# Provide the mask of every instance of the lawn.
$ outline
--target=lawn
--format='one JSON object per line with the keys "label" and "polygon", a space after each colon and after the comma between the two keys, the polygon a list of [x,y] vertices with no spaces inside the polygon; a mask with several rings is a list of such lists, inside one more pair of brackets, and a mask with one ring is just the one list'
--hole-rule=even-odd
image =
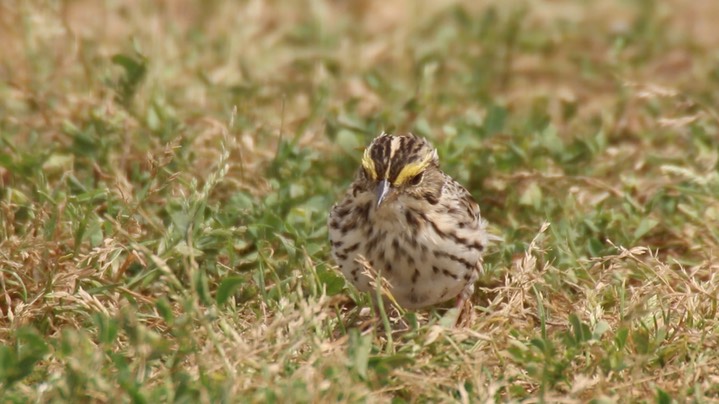
{"label": "lawn", "polygon": [[[690,0],[522,1],[268,1],[13,0],[0,2],[0,338],[0,396],[3,402],[494,402],[701,402],[719,400],[719,86],[719,2]],[[326,224],[329,209],[351,183],[365,145],[382,130],[424,135],[437,146],[443,169],[468,188],[478,202],[493,234],[503,239],[489,248],[471,310],[457,328],[444,308],[399,314],[401,319],[368,312],[371,300],[348,285],[330,258]]]}

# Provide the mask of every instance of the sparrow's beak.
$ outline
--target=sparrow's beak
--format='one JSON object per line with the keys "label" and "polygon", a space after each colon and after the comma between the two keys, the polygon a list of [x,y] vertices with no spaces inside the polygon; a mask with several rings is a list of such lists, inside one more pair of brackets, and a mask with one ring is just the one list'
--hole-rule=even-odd
{"label": "sparrow's beak", "polygon": [[375,191],[376,193],[376,206],[379,207],[383,201],[387,196],[389,193],[391,189],[390,183],[386,180],[381,180],[378,184]]}

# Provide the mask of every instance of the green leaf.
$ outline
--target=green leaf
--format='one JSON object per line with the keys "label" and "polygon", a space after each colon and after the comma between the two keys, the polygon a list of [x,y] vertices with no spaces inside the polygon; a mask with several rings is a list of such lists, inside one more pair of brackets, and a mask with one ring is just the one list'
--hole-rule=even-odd
{"label": "green leaf", "polygon": [[337,135],[336,141],[342,150],[349,155],[354,156],[358,156],[360,155],[358,151],[361,147],[358,137],[354,132],[347,129],[341,129]]}
{"label": "green leaf", "polygon": [[607,332],[611,328],[609,324],[605,321],[601,320],[602,321],[598,321],[592,334],[592,338],[598,340],[600,339],[603,334]]}
{"label": "green leaf", "polygon": [[656,220],[649,218],[643,218],[636,229],[633,236],[636,241],[645,235],[655,227],[659,222]]}
{"label": "green leaf", "polygon": [[17,331],[16,338],[16,342],[14,347],[6,345],[0,347],[0,382],[5,385],[9,385],[21,380],[31,374],[36,364],[49,352],[49,348],[40,335],[33,328],[22,328]]}
{"label": "green leaf", "polygon": [[100,313],[96,313],[93,317],[98,330],[97,333],[97,337],[100,343],[107,344],[109,345],[114,343],[117,337],[118,333],[118,324],[116,320]]}
{"label": "green leaf", "polygon": [[563,143],[560,137],[558,136],[556,128],[550,124],[540,133],[540,136],[542,144],[549,152],[556,156],[561,154],[565,148]]}
{"label": "green leaf", "polygon": [[660,388],[657,388],[657,392],[656,401],[657,404],[671,404],[673,400],[672,399],[667,392],[666,392]]}
{"label": "green leaf", "polygon": [[147,61],[143,56],[139,55],[135,58],[122,54],[117,54],[111,59],[113,63],[123,68],[124,72],[123,77],[119,79],[116,85],[116,90],[118,93],[118,100],[126,107],[128,107],[138,88],[145,76],[147,71]]}
{"label": "green leaf", "polygon": [[245,283],[245,279],[238,276],[234,276],[223,279],[217,290],[216,295],[216,302],[218,305],[222,305],[226,303],[231,295],[232,295],[239,286]]}
{"label": "green leaf", "polygon": [[351,330],[350,329],[348,353],[352,361],[352,365],[357,374],[365,380],[367,377],[367,372],[372,344],[372,334],[363,335],[355,328]]}
{"label": "green leaf", "polygon": [[629,329],[626,327],[622,327],[617,330],[617,331],[616,335],[614,339],[618,349],[623,349],[626,345],[627,340],[629,333]]}
{"label": "green leaf", "polygon": [[503,107],[496,105],[492,105],[488,112],[484,122],[484,129],[488,135],[492,135],[501,132],[504,128],[507,114],[507,110]]}
{"label": "green leaf", "polygon": [[644,330],[636,330],[632,335],[632,341],[634,342],[637,353],[642,354],[646,354],[650,352],[649,345],[649,337],[648,333]]}
{"label": "green leaf", "polygon": [[172,324],[174,321],[174,315],[170,304],[166,297],[162,296],[156,302],[155,306],[157,310],[162,317],[168,324]]}
{"label": "green leaf", "polygon": [[445,328],[450,328],[450,329],[455,327],[459,318],[460,312],[459,308],[453,307],[444,314],[439,321],[440,325]]}
{"label": "green leaf", "polygon": [[74,162],[74,155],[54,153],[48,157],[42,166],[43,171],[48,172],[60,173],[72,170]]}
{"label": "green leaf", "polygon": [[332,296],[341,293],[344,287],[345,283],[344,277],[340,275],[335,271],[324,268],[318,268],[317,273],[320,282],[325,286],[327,295]]}
{"label": "green leaf", "polygon": [[569,321],[572,326],[573,334],[575,343],[579,344],[590,339],[591,339],[592,335],[587,324],[583,323],[576,314],[571,314],[569,317]]}
{"label": "green leaf", "polygon": [[370,358],[368,364],[370,369],[373,369],[376,374],[383,375],[390,374],[396,370],[406,365],[410,365],[415,363],[415,359],[412,357],[405,354],[398,353],[396,354],[385,356],[374,356]]}
{"label": "green leaf", "polygon": [[203,255],[203,251],[191,246],[187,245],[187,243],[183,240],[178,243],[174,248],[176,252],[185,257],[199,257]]}
{"label": "green leaf", "polygon": [[542,195],[542,191],[536,182],[532,182],[524,190],[521,195],[519,199],[519,205],[530,206],[537,208],[541,205]]}
{"label": "green leaf", "polygon": [[544,340],[538,338],[535,338],[531,339],[530,344],[534,346],[544,353],[547,349],[547,345]]}
{"label": "green leaf", "polygon": [[199,298],[203,304],[209,304],[211,301],[208,278],[206,272],[202,270],[198,270],[195,274],[194,285],[196,291]]}

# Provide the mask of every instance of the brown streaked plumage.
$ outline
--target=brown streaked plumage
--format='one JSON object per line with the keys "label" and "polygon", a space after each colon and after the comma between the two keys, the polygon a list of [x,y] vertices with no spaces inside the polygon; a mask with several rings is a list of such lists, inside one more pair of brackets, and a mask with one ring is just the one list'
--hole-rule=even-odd
{"label": "brown streaked plumage", "polygon": [[390,293],[402,307],[413,309],[434,305],[456,297],[458,306],[473,293],[484,250],[489,238],[479,207],[467,190],[440,170],[437,152],[427,140],[410,134],[398,136],[383,134],[373,140],[364,153],[361,166],[354,181],[341,201],[332,207],[328,222],[332,253],[345,277],[361,291],[371,291],[370,278],[363,273],[367,264],[388,281]]}

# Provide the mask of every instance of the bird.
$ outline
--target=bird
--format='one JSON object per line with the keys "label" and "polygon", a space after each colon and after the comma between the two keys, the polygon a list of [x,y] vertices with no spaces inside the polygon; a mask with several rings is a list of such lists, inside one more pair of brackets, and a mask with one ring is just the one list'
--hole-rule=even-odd
{"label": "bird", "polygon": [[331,208],[328,220],[328,229],[331,253],[345,278],[360,291],[367,292],[374,290],[372,279],[379,275],[386,281],[386,289],[398,305],[405,309],[416,310],[444,303],[454,298],[456,307],[462,310],[466,301],[472,296],[481,268],[483,254],[492,237],[487,230],[487,222],[482,218],[479,205],[465,188],[441,170],[437,151],[427,139],[410,133],[397,135],[382,132],[365,148],[358,171],[344,196]]}

